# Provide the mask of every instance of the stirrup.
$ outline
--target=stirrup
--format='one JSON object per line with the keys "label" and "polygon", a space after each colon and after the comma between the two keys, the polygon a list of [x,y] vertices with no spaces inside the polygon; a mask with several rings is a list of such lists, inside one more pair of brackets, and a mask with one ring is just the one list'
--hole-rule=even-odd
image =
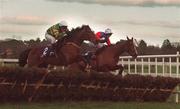
{"label": "stirrup", "polygon": [[56,54],[53,52],[48,53],[51,54],[48,56],[54,56]]}
{"label": "stirrup", "polygon": [[89,72],[91,68],[91,65],[87,64],[89,65],[86,65],[85,71],[88,71]]}

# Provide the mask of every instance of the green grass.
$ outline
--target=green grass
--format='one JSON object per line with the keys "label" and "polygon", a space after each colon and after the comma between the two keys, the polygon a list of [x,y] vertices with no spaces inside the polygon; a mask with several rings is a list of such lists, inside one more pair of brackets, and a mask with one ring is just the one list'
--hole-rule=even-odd
{"label": "green grass", "polygon": [[[161,65],[157,65],[157,72],[158,74],[162,74],[163,70],[163,67]],[[144,68],[144,72],[142,73],[148,74],[149,70],[148,72],[148,66],[146,65],[143,66]],[[170,68],[170,67],[166,65],[164,67],[165,70],[164,71],[165,73],[169,73],[170,71],[169,72]],[[171,69],[172,74],[176,74],[176,66],[172,66]],[[142,72],[141,68],[143,67],[140,65],[137,65],[137,72],[140,73]],[[151,65],[150,68],[151,66],[151,71],[149,72],[155,72],[155,65]],[[130,66],[131,67],[131,71],[130,72],[135,72],[135,66],[133,65]],[[129,71],[127,71],[128,67],[126,64],[125,66],[125,70],[124,68],[125,72],[127,72]],[[179,69],[179,73],[180,75],[180,71]]]}
{"label": "green grass", "polygon": [[0,62],[0,66],[4,66],[11,67],[15,67],[20,66],[18,64],[10,63],[4,63]]}
{"label": "green grass", "polygon": [[170,103],[151,103],[145,102],[147,103],[131,102],[127,102],[129,103],[123,102],[62,102],[64,103],[60,102],[59,103],[55,102],[57,103],[23,103],[5,104],[0,104],[0,109],[180,109],[180,104]]}

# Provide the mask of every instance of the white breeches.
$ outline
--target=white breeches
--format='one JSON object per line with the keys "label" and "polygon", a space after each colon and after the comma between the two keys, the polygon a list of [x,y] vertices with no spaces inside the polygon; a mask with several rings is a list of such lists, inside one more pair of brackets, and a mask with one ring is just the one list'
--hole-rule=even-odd
{"label": "white breeches", "polygon": [[51,35],[47,33],[45,35],[46,40],[52,44],[54,44],[56,41],[56,39]]}

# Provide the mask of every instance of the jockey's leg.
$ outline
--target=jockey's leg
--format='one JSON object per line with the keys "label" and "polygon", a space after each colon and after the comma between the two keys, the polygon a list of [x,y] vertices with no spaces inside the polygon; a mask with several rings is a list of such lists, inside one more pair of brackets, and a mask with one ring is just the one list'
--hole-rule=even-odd
{"label": "jockey's leg", "polygon": [[[47,33],[45,35],[46,40],[52,44],[53,45],[56,41],[56,39],[52,36]],[[51,49],[48,48],[50,47],[46,47],[43,52],[43,53],[41,57],[45,57],[50,54]]]}
{"label": "jockey's leg", "polygon": [[56,41],[56,39],[51,35],[47,33],[45,35],[46,40],[52,44],[54,44]]}
{"label": "jockey's leg", "polygon": [[85,58],[86,67],[85,70],[89,70],[90,68],[90,59],[89,61],[88,56],[85,56],[86,60]]}

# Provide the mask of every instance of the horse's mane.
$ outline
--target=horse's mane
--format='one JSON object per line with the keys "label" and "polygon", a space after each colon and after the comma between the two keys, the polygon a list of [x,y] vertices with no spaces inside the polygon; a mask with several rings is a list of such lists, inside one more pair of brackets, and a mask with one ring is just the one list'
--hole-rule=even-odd
{"label": "horse's mane", "polygon": [[72,28],[71,31],[67,32],[68,37],[69,36],[73,36],[73,34],[81,30],[83,28],[81,27],[75,27],[77,28]]}
{"label": "horse's mane", "polygon": [[72,35],[76,33],[77,32],[78,32],[84,28],[82,27],[88,26],[90,25],[83,25],[80,27],[72,28],[71,31],[70,31],[66,34],[69,36],[74,36]]}
{"label": "horse's mane", "polygon": [[76,35],[73,34],[75,34],[83,29],[83,27],[87,26],[87,27],[90,25],[83,25],[80,27],[72,28],[68,33],[67,31],[67,36],[62,38],[57,41],[57,45],[55,45],[59,47],[60,45],[60,47],[65,43],[69,41],[73,41],[70,39]]}
{"label": "horse's mane", "polygon": [[[67,40],[66,41],[73,37],[75,33],[80,31],[81,29],[82,31],[83,26],[79,27],[73,28],[68,32],[67,31],[67,36],[63,38],[65,39],[63,40]],[[57,41],[60,42],[61,38],[60,40]]]}

